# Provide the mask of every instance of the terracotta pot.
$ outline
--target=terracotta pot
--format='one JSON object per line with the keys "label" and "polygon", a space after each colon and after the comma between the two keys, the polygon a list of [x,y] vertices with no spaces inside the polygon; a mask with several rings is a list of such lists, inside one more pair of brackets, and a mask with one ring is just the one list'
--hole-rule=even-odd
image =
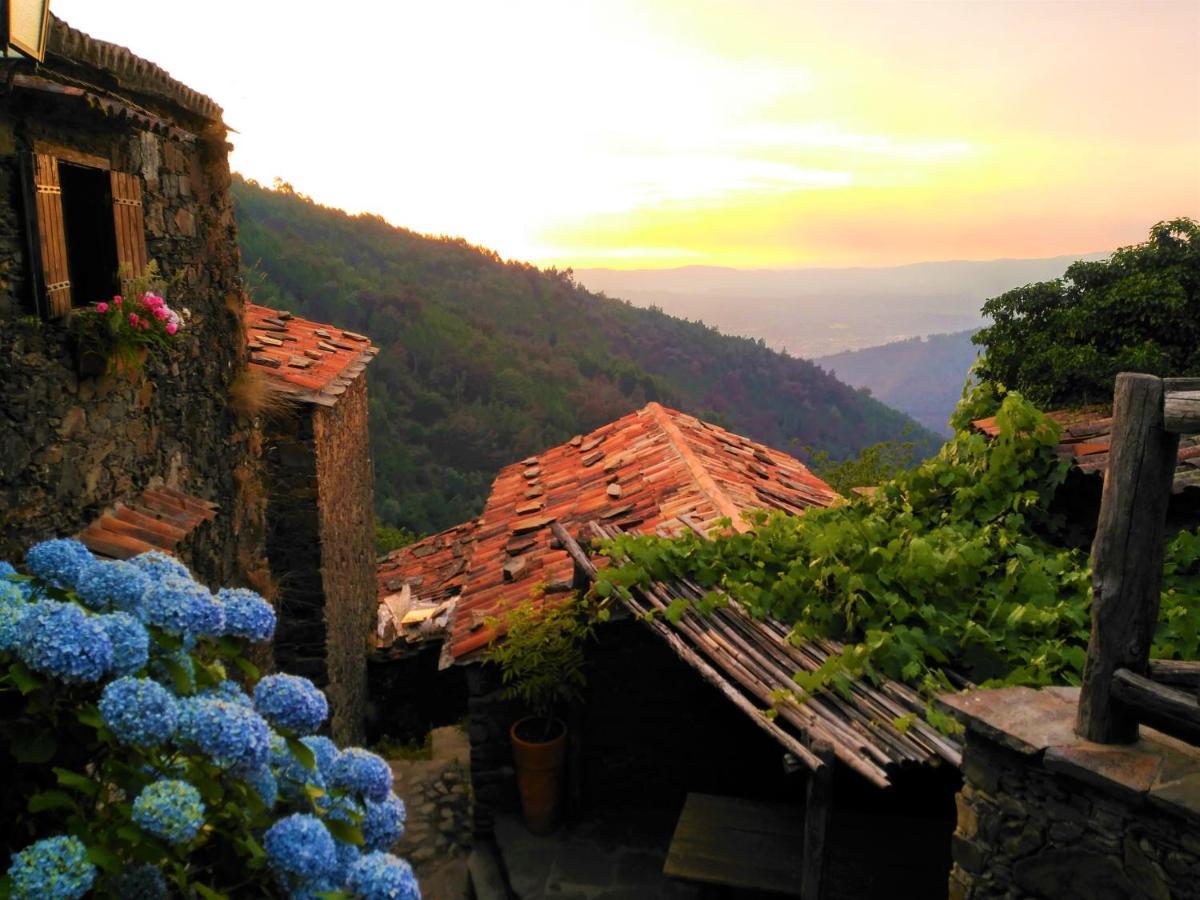
{"label": "terracotta pot", "polygon": [[546,741],[529,741],[518,736],[519,729],[528,735],[529,726],[542,720],[538,717],[528,717],[515,722],[510,731],[522,808],[527,828],[532,834],[543,835],[552,833],[557,825],[561,800],[566,742],[566,726],[560,719],[550,719],[551,731],[555,736]]}

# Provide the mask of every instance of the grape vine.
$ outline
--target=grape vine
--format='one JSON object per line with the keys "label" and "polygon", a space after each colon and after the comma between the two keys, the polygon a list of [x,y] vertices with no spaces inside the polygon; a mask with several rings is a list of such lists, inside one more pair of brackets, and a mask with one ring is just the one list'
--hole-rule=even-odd
{"label": "grape vine", "polygon": [[[670,540],[649,535],[622,535],[601,548],[615,563],[601,571],[594,591],[607,597],[653,581],[687,577],[711,592],[697,607],[700,613],[731,595],[754,615],[789,622],[795,640],[819,636],[843,641],[846,649],[814,672],[795,674],[798,690],[838,689],[856,677],[898,679],[919,688],[928,698],[961,685],[963,678],[981,686],[1077,684],[1081,675],[1090,626],[1090,569],[1086,551],[1067,546],[1051,502],[1069,467],[1055,453],[1060,427],[1019,395],[985,383],[972,389],[954,416],[955,435],[933,458],[883,484],[871,497],[856,496],[841,506],[809,511],[802,517],[760,512],[753,514],[754,529],[741,535],[728,529],[707,539],[688,532]],[[1167,547],[1161,614],[1153,654],[1166,658],[1196,658],[1200,633],[1200,533],[1182,531]],[[995,411],[999,435],[990,439],[968,427],[972,419]],[[680,600],[667,614],[676,621],[688,606]],[[928,717],[939,724],[931,703]]]}

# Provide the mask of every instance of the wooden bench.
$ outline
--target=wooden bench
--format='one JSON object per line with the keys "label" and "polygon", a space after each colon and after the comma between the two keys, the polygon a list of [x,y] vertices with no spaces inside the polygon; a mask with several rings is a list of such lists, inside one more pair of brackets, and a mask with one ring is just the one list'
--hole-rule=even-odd
{"label": "wooden bench", "polygon": [[668,876],[699,883],[768,892],[794,897],[802,896],[804,849],[804,809],[799,806],[766,803],[691,792],[687,797],[673,836],[663,870]]}

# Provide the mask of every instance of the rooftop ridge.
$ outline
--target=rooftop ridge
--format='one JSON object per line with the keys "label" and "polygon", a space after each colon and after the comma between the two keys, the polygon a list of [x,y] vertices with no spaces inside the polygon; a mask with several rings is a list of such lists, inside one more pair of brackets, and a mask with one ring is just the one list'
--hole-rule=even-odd
{"label": "rooftop ridge", "polygon": [[697,487],[713,504],[720,513],[731,520],[733,528],[740,533],[744,533],[752,527],[742,518],[741,511],[715,480],[690,446],[685,435],[660,403],[651,400],[643,410],[649,413],[681,458],[690,476]]}

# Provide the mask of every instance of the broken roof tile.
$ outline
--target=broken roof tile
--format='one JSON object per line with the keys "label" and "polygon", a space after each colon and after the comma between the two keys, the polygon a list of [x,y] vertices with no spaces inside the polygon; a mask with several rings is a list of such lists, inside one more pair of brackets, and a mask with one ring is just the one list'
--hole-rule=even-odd
{"label": "broken roof tile", "polygon": [[162,486],[155,488],[148,488],[128,505],[120,503],[97,518],[78,537],[95,555],[116,559],[128,559],[142,552],[157,550],[173,554],[180,543],[199,525],[215,517],[218,505],[168,487]]}

